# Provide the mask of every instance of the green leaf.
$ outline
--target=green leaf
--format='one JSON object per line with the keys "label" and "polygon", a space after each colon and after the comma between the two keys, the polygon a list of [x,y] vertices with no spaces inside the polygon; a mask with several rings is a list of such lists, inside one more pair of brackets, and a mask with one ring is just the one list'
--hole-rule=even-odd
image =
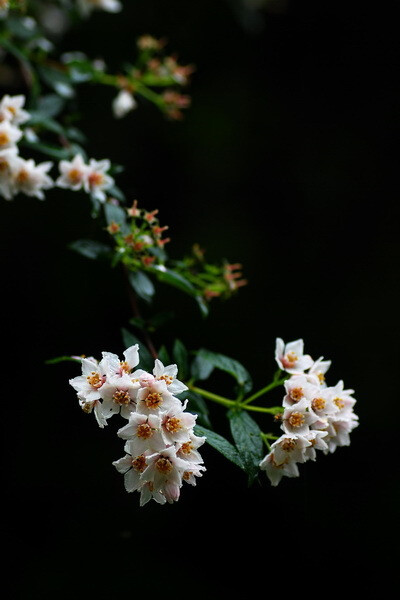
{"label": "green leaf", "polygon": [[209,309],[208,305],[206,301],[202,296],[198,295],[196,297],[196,301],[200,309],[201,313],[203,317],[207,317],[209,313]]}
{"label": "green leaf", "polygon": [[54,158],[58,160],[65,160],[71,158],[71,148],[64,148],[46,143],[40,142],[30,142],[25,138],[20,144],[33,150]]}
{"label": "green leaf", "polygon": [[236,448],[228,441],[220,435],[212,431],[201,426],[196,425],[194,429],[195,435],[200,436],[205,436],[207,439],[207,443],[222,454],[229,460],[238,466],[242,469],[245,470],[242,460]]}
{"label": "green leaf", "polygon": [[208,379],[214,369],[214,367],[212,363],[206,359],[203,359],[202,355],[197,354],[191,365],[191,376],[195,381]]}
{"label": "green leaf", "polygon": [[107,223],[109,225],[112,223],[116,223],[123,227],[126,223],[126,212],[123,207],[119,205],[112,202],[106,202],[104,205],[104,212]]}
{"label": "green leaf", "polygon": [[41,78],[46,84],[57,92],[57,94],[64,98],[71,98],[74,96],[75,92],[71,84],[71,79],[66,72],[61,70],[57,69],[44,65],[40,65],[36,68]]}
{"label": "green leaf", "polygon": [[53,118],[59,115],[63,109],[65,105],[65,99],[56,94],[49,94],[38,98],[34,111],[30,111],[31,117],[32,115],[36,118],[40,117],[43,118]]}
{"label": "green leaf", "polygon": [[62,362],[70,361],[75,362],[81,362],[80,359],[69,356],[60,356],[51,359],[47,359],[45,362],[45,364],[56,364]]}
{"label": "green leaf", "polygon": [[249,476],[249,484],[253,483],[259,471],[259,464],[263,457],[263,443],[261,435],[261,431],[258,425],[250,415],[245,411],[230,410],[228,414],[232,436],[238,449],[245,468]]}
{"label": "green leaf", "polygon": [[158,356],[159,360],[165,365],[169,365],[171,362],[168,352],[165,346],[164,345],[159,349]]}
{"label": "green leaf", "polygon": [[198,394],[190,390],[189,390],[179,395],[179,398],[183,401],[187,399],[188,401],[187,409],[188,411],[198,415],[197,423],[206,427],[211,427],[211,424],[209,416],[209,411],[208,406],[204,399]]}
{"label": "green leaf", "polygon": [[172,352],[174,360],[178,367],[178,378],[182,380],[186,380],[189,374],[188,351],[182,342],[177,338],[174,343]]}
{"label": "green leaf", "polygon": [[[200,349],[197,354],[196,358],[203,367],[204,371],[206,372],[205,364],[208,363],[212,366],[228,373],[235,378],[243,393],[248,393],[252,388],[252,383],[251,376],[243,365],[236,360],[221,354],[204,349]],[[208,377],[196,377],[199,379],[204,379]]]}
{"label": "green leaf", "polygon": [[74,251],[90,259],[98,259],[108,257],[112,254],[112,249],[107,245],[96,241],[90,240],[82,239],[76,241],[69,244],[69,248]]}
{"label": "green leaf", "polygon": [[135,344],[139,344],[139,349],[140,367],[146,371],[152,372],[154,365],[154,360],[146,346],[143,342],[127,329],[122,328],[121,332],[122,334],[123,342],[126,348],[128,348]]}
{"label": "green leaf", "polygon": [[155,289],[153,283],[145,273],[141,271],[129,271],[128,276],[129,282],[132,287],[138,296],[147,302],[150,303],[155,293]]}
{"label": "green leaf", "polygon": [[196,293],[195,289],[191,283],[184,277],[180,274],[174,271],[169,269],[161,270],[156,267],[153,267],[152,270],[156,275],[160,281],[168,284],[175,287],[188,294],[195,297]]}

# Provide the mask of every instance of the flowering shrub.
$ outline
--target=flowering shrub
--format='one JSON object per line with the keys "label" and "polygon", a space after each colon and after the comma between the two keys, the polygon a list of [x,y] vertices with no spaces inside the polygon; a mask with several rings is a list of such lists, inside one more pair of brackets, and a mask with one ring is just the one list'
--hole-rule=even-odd
{"label": "flowering shrub", "polygon": [[[184,482],[194,485],[206,470],[199,448],[206,442],[246,473],[250,484],[264,471],[273,487],[284,477],[298,477],[298,464],[316,460],[319,449],[324,455],[350,443],[350,434],[358,423],[352,390],[345,389],[343,380],[329,387],[324,379],[332,361],[305,355],[302,338],[288,343],[276,339],[275,358],[278,367],[271,381],[254,393],[251,373],[235,358],[203,348],[192,349],[189,341],[173,340],[170,348],[156,347],[151,334],[172,316],[167,312],[143,318],[141,306],[151,307],[154,296],[162,292],[163,285],[170,285],[175,293],[188,295],[205,320],[214,301],[226,301],[247,283],[240,264],[223,259],[209,264],[204,249],[196,242],[183,257],[170,257],[166,248],[173,247],[173,233],[163,221],[158,209],[145,209],[136,198],[128,198],[116,182],[122,167],[109,158],[93,158],[87,154],[85,132],[80,129],[78,120],[71,120],[71,101],[78,105],[80,86],[105,86],[113,90],[108,109],[110,118],[123,119],[146,103],[152,104],[170,120],[182,119],[191,97],[181,91],[189,84],[195,67],[179,64],[177,56],[167,53],[166,41],[145,34],[136,41],[136,55],[115,74],[104,62],[80,52],[67,52],[58,57],[56,41],[76,20],[88,20],[94,11],[117,13],[124,9],[118,0],[71,0],[59,3],[2,0],[0,4],[0,41],[3,59],[19,69],[25,93],[5,94],[0,101],[0,195],[10,202],[21,194],[44,201],[57,187],[86,201],[101,233],[108,236],[105,242],[97,239],[72,240],[69,248],[90,260],[106,260],[111,268],[118,268],[126,283],[133,313],[128,327],[122,327],[123,359],[105,350],[100,359],[83,356],[60,357],[47,361],[52,364],[66,359],[81,365],[81,372],[68,381],[75,391],[82,411],[93,416],[102,430],[113,416],[123,421],[116,433],[124,442],[124,455],[112,463],[123,476],[127,492],[139,491],[141,506],[153,498],[158,504],[177,502]],[[235,386],[226,397],[202,387],[216,369],[232,377]],[[211,402],[225,407],[231,435],[230,441],[212,428],[210,416]],[[281,390],[281,403],[271,406],[264,404],[266,395],[277,388]],[[256,419],[258,414],[272,417],[270,431],[263,431]]]}

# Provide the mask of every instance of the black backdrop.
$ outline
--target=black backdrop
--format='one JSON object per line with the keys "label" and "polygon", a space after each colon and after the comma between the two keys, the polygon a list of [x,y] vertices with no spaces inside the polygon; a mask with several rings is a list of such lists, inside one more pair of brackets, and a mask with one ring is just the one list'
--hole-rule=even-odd
{"label": "black backdrop", "polygon": [[[188,298],[163,288],[155,307],[175,310],[175,328],[162,330],[156,340],[161,344],[180,336],[190,348],[207,347],[238,358],[251,372],[258,387],[274,372],[274,338],[304,338],[308,353],[333,359],[328,382],[340,380],[356,391],[360,427],[353,432],[351,446],[303,466],[300,477],[271,488],[265,478],[248,490],[244,474],[207,447],[203,452],[208,470],[195,489],[186,485],[179,503],[162,507],[152,503],[140,509],[137,494],[128,495],[111,462],[123,454],[112,423],[103,431],[80,411],[68,379],[78,374],[72,363],[44,366],[45,359],[64,354],[99,354],[103,350],[123,352],[120,330],[132,316],[118,272],[75,255],[66,248],[69,241],[97,234],[85,197],[55,191],[43,202],[21,196],[2,206],[4,329],[6,336],[4,370],[4,461],[10,509],[5,513],[7,544],[19,575],[12,583],[23,598],[120,597],[138,592],[173,597],[196,592],[218,596],[243,584],[250,596],[260,581],[266,591],[306,588],[319,581],[324,589],[343,586],[342,577],[349,575],[360,591],[380,589],[392,572],[397,552],[388,550],[397,533],[398,345],[398,207],[399,51],[393,2],[367,9],[341,3],[275,2],[259,15],[234,11],[235,1],[137,0],[118,15],[99,14],[67,35],[61,44],[65,50],[84,49],[115,68],[134,51],[134,38],[144,33],[167,37],[182,62],[198,66],[190,90],[194,100],[183,122],[169,123],[152,107],[144,105],[120,122],[109,116],[113,91],[82,88],[83,126],[89,137],[89,155],[127,165],[117,183],[146,209],[159,208],[162,222],[170,225],[169,254],[178,257],[197,240],[213,261],[221,256],[242,264],[250,284],[226,304],[216,302],[205,324]],[[215,422],[227,433],[222,411],[212,407]],[[221,394],[228,380],[214,382]],[[379,558],[384,557],[384,571],[378,568]]]}

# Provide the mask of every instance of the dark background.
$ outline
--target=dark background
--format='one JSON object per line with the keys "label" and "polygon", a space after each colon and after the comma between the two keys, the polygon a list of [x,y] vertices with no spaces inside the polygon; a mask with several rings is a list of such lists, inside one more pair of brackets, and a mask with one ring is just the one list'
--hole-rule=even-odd
{"label": "dark background", "polygon": [[[178,53],[180,62],[198,67],[189,90],[194,100],[182,123],[167,122],[153,107],[144,104],[120,122],[111,118],[112,89],[81,88],[82,126],[89,138],[88,154],[127,166],[117,183],[146,209],[158,208],[172,239],[167,251],[178,258],[197,240],[207,251],[208,259],[241,262],[250,284],[225,305],[216,300],[205,323],[188,297],[162,287],[155,307],[175,310],[176,320],[155,337],[159,345],[180,337],[192,350],[202,346],[233,356],[251,370],[256,389],[269,381],[275,369],[273,354],[277,335],[288,341],[302,337],[310,355],[333,360],[327,383],[343,379],[346,387],[355,389],[360,426],[353,433],[351,446],[300,467],[301,477],[272,488],[264,476],[249,490],[243,473],[207,446],[202,451],[208,470],[195,488],[184,486],[179,503],[162,507],[153,502],[139,509],[139,494],[125,494],[122,478],[110,463],[124,454],[113,423],[103,431],[80,411],[68,379],[79,373],[72,363],[44,366],[45,359],[66,354],[98,355],[104,350],[123,353],[120,328],[129,324],[130,308],[119,272],[86,260],[66,249],[69,241],[98,235],[98,224],[90,219],[87,197],[54,191],[42,202],[21,196],[2,207],[4,326],[6,336],[3,378],[7,383],[4,398],[4,461],[9,509],[5,513],[6,546],[18,571],[14,593],[27,598],[118,598],[140,593],[171,598],[200,592],[215,597],[243,588],[250,597],[260,583],[266,593],[300,590],[311,594],[343,589],[345,577],[361,591],[381,590],[391,578],[397,559],[398,511],[398,317],[399,215],[398,204],[399,50],[395,2],[369,7],[333,2],[271,2],[264,11],[239,11],[238,3],[219,0],[130,1],[120,15],[97,14],[63,38],[61,47],[103,57],[113,70],[135,53],[134,38],[144,33],[168,37],[170,50]],[[222,410],[212,405],[214,423],[228,436]],[[231,395],[230,379],[216,379],[214,391]],[[270,430],[270,420],[259,423]]]}

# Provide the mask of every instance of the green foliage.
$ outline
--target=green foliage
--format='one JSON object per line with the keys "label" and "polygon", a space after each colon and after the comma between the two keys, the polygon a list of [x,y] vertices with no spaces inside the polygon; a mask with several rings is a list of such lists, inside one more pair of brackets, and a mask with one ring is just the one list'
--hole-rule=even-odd
{"label": "green foliage", "polygon": [[249,392],[252,388],[252,380],[250,374],[244,366],[236,360],[225,355],[213,352],[206,349],[201,349],[196,353],[196,357],[192,364],[191,374],[194,380],[203,380],[208,378],[214,368],[224,371],[231,375],[236,381],[239,387],[239,391],[244,394]]}
{"label": "green foliage", "polygon": [[196,425],[194,429],[195,434],[199,436],[205,436],[208,444],[210,445],[228,459],[242,469],[246,470],[241,457],[239,453],[235,447],[227,440],[222,436],[213,431],[201,426]]}
{"label": "green foliage", "polygon": [[231,433],[237,447],[245,469],[249,477],[249,485],[253,482],[259,470],[259,464],[263,456],[263,448],[262,433],[256,421],[245,411],[233,409],[228,412],[228,416],[230,423]]}

